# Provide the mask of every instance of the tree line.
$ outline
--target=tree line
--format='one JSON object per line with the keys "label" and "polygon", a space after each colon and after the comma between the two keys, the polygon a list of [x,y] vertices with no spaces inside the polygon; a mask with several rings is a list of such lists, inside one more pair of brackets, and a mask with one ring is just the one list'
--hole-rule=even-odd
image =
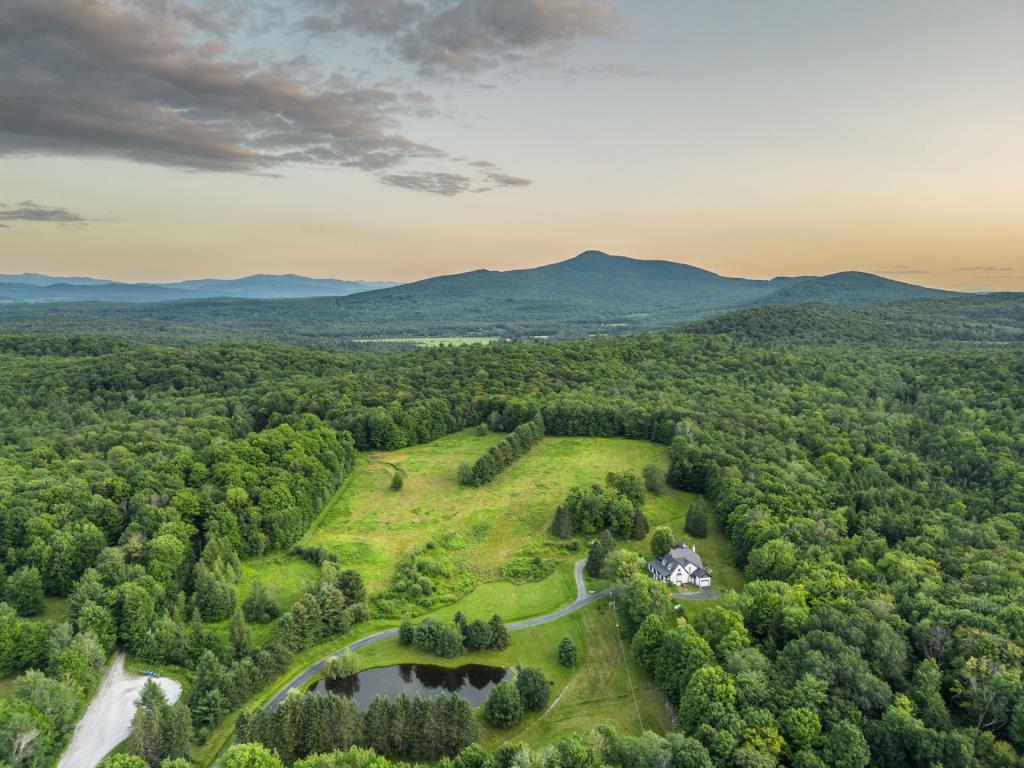
{"label": "tree line", "polygon": [[527,452],[544,437],[544,420],[538,413],[529,420],[515,427],[509,435],[490,448],[471,465],[461,464],[458,471],[458,481],[461,485],[479,486],[489,482]]}
{"label": "tree line", "polygon": [[430,616],[415,625],[409,617],[404,618],[399,628],[398,637],[399,643],[403,645],[413,645],[444,657],[453,657],[467,650],[472,651],[488,649],[502,650],[508,647],[510,640],[507,628],[499,614],[494,614],[489,621],[478,620],[468,621],[461,612],[457,612],[451,622],[442,622]]}
{"label": "tree line", "polygon": [[431,761],[454,756],[478,738],[478,727],[471,707],[465,699],[455,694],[433,698],[409,697],[403,693],[391,701],[384,697],[377,697],[364,713],[360,713],[352,700],[334,694],[296,693],[289,696],[276,707],[241,715],[237,729],[240,739],[258,742],[272,750],[287,765],[310,755],[357,745],[370,747],[378,754],[410,760]]}

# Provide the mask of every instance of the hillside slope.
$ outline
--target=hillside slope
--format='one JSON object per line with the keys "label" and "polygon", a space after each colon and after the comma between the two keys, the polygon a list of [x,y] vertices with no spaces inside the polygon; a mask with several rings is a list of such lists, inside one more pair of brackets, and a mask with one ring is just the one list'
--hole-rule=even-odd
{"label": "hillside slope", "polygon": [[141,303],[219,298],[276,299],[303,298],[322,296],[342,296],[391,286],[395,284],[312,278],[292,274],[280,275],[253,275],[236,279],[201,279],[170,283],[127,283],[80,277],[62,278],[32,273],[18,275],[0,275],[0,302],[77,302],[96,301]]}
{"label": "hillside slope", "polygon": [[[861,273],[844,273],[823,277],[799,277],[758,280],[725,277],[688,265],[662,261],[646,261],[588,251],[568,260],[536,268],[502,272],[479,270],[344,296],[281,300],[218,299],[125,305],[113,304],[61,304],[0,307],[0,328],[67,328],[118,333],[121,328],[164,336],[270,338],[333,346],[347,339],[430,336],[574,336],[616,333],[668,327],[733,310],[769,304],[823,303],[843,307],[864,307],[886,301],[948,295],[942,292]],[[211,281],[191,281],[201,286]]]}

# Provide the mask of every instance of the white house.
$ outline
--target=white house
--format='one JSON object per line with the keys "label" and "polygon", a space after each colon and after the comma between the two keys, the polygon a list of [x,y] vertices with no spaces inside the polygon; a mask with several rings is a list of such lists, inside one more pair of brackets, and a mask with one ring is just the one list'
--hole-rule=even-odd
{"label": "white house", "polygon": [[683,544],[677,544],[663,557],[648,561],[648,570],[652,577],[660,581],[676,585],[693,584],[701,588],[711,588],[711,579],[695,549]]}

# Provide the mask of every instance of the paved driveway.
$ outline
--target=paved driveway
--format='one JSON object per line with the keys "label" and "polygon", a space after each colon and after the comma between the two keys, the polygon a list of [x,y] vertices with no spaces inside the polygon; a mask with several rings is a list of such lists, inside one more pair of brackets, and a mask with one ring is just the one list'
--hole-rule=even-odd
{"label": "paved driveway", "polygon": [[[605,597],[609,592],[608,588],[591,594],[587,592],[583,576],[586,559],[581,559],[574,564],[574,577],[577,589],[577,595],[574,601],[548,614],[528,619],[507,623],[507,629],[511,631],[538,626],[557,620]],[[320,672],[329,657],[341,655],[347,651],[356,651],[367,646],[398,635],[398,629],[390,629],[368,635],[338,650],[308,667],[293,678],[263,708],[273,708],[280,704],[291,690],[303,685]]]}

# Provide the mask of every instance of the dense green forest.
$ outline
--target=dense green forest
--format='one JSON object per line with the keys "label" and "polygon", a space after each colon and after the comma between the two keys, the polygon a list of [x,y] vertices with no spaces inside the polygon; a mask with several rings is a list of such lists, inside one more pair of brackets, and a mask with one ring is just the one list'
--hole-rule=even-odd
{"label": "dense green forest", "polygon": [[[0,607],[0,673],[31,669],[0,702],[0,762],[29,766],[52,765],[110,648],[123,643],[136,658],[190,669],[186,705],[198,741],[257,690],[299,650],[370,617],[359,578],[342,562],[325,567],[320,581],[292,607],[264,644],[251,643],[245,615],[265,616],[267,607],[234,605],[240,559],[292,545],[350,469],[356,450],[394,450],[485,422],[507,432],[539,415],[548,435],[624,436],[670,444],[667,483],[706,494],[748,579],[746,588],[688,622],[676,616],[644,576],[621,585],[617,604],[632,652],[669,698],[679,720],[679,734],[622,739],[607,731],[575,735],[543,754],[508,745],[491,756],[472,746],[455,759],[457,768],[720,766],[1015,766],[1024,752],[1024,359],[1024,301],[1008,296],[904,303],[865,311],[792,306],[751,309],[676,331],[556,343],[514,343],[423,349],[393,354],[317,350],[273,344],[156,345],[119,338],[41,333],[0,337],[0,558],[6,607]],[[44,595],[69,597],[69,622],[51,625],[36,619]],[[368,765],[375,759],[359,750],[301,766]],[[16,751],[27,728],[39,732],[29,749]],[[255,753],[228,765],[271,765]],[[365,743],[351,728],[334,746]],[[211,632],[207,622],[225,620],[231,631]]]}

